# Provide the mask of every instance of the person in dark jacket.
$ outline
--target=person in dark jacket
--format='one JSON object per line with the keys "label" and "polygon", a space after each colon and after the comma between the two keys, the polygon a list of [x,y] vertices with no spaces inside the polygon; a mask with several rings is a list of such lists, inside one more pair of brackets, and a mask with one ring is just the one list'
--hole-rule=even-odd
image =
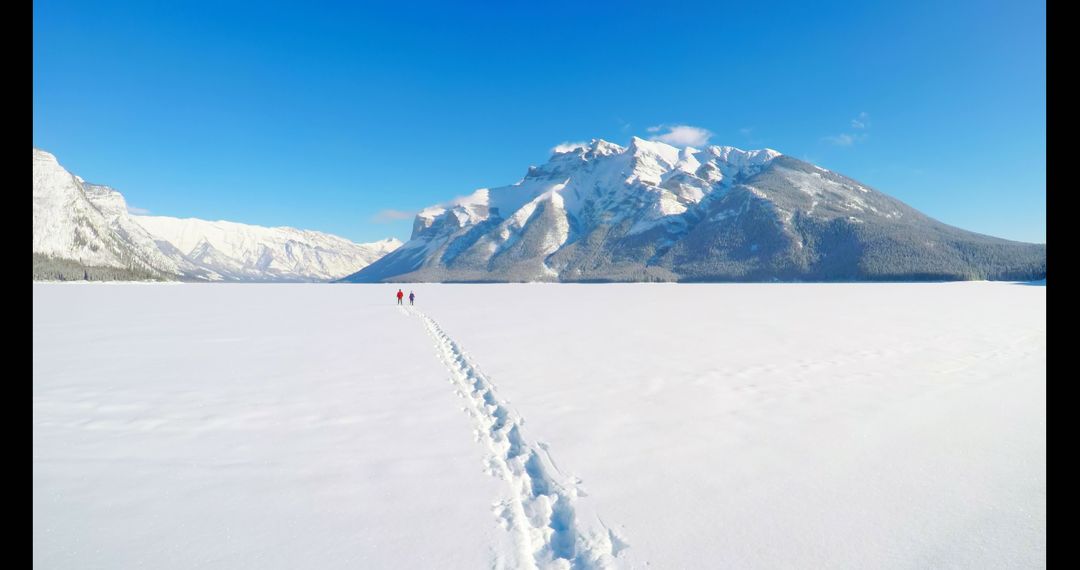
{"label": "person in dark jacket", "polygon": [[410,305],[413,305],[414,303],[415,295],[411,290],[409,295]]}

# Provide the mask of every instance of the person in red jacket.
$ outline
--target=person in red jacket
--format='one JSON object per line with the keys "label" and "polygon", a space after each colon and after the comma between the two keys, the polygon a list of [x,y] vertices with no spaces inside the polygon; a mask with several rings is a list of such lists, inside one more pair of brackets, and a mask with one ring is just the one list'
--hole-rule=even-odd
{"label": "person in red jacket", "polygon": [[396,296],[397,298],[397,303],[398,305],[402,305],[403,298],[404,294],[403,294],[402,290],[398,289]]}

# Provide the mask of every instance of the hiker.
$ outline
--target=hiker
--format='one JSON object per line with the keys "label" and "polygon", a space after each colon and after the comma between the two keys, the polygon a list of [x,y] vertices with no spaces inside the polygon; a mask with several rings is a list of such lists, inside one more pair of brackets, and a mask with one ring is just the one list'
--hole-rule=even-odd
{"label": "hiker", "polygon": [[414,303],[415,296],[413,292],[411,291],[410,292],[409,297],[410,303],[410,305],[413,305]]}
{"label": "hiker", "polygon": [[403,304],[403,293],[401,289],[399,289],[396,294],[397,302],[398,306]]}

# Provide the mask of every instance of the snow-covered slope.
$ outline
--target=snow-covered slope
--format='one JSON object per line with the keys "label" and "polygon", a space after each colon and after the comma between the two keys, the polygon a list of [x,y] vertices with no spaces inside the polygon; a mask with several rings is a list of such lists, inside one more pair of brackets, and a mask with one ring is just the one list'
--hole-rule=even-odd
{"label": "snow-covered slope", "polygon": [[1030,278],[1045,275],[1045,246],[1002,240],[959,230],[929,218],[893,198],[850,179],[768,149],[746,151],[732,147],[682,148],[634,137],[626,148],[600,139],[572,149],[560,148],[544,166],[530,168],[526,176],[514,185],[478,190],[466,198],[422,210],[415,219],[412,237],[402,248],[350,277],[347,281],[502,281],[846,279],[911,278]]}
{"label": "snow-covered slope", "polygon": [[153,265],[170,275],[195,280],[222,280],[221,275],[204,267],[201,267],[161,242],[140,225],[128,211],[125,199],[117,190],[107,186],[84,183],[84,190],[88,199],[105,217],[109,222],[109,227],[116,237],[142,252],[152,260]]}
{"label": "snow-covered slope", "polygon": [[357,271],[402,244],[393,238],[371,243],[359,244],[326,233],[288,228],[271,228],[221,221],[129,215],[124,197],[113,188],[88,183],[64,169],[51,154],[34,148],[34,253],[56,260],[66,260],[90,267],[104,267],[135,271],[149,276],[214,281],[312,281],[333,280]]}
{"label": "snow-covered slope", "polygon": [[89,185],[63,168],[52,154],[34,148],[33,153],[33,253],[52,258],[70,260],[89,267],[105,267],[136,271],[159,277],[177,273],[177,266],[159,251],[148,234],[128,219],[123,199],[119,194],[104,187]]}
{"label": "snow-covered slope", "polygon": [[356,271],[400,246],[402,241],[392,238],[370,243],[358,244],[330,234],[287,227],[270,228],[224,221],[208,221],[192,218],[186,219],[158,216],[131,216],[135,221],[157,239],[168,243],[194,264],[231,280],[290,280],[295,281],[332,280]]}

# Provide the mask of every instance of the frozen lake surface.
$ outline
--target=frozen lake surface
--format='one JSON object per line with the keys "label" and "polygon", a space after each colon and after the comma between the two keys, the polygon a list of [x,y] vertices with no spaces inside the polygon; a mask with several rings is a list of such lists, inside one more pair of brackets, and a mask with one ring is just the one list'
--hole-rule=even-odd
{"label": "frozen lake surface", "polygon": [[417,293],[417,307],[397,308],[390,285],[35,284],[33,304],[33,557],[41,568],[646,568],[1028,568],[1045,566],[1046,454],[1045,286],[975,282],[928,284],[844,284],[406,285]]}

